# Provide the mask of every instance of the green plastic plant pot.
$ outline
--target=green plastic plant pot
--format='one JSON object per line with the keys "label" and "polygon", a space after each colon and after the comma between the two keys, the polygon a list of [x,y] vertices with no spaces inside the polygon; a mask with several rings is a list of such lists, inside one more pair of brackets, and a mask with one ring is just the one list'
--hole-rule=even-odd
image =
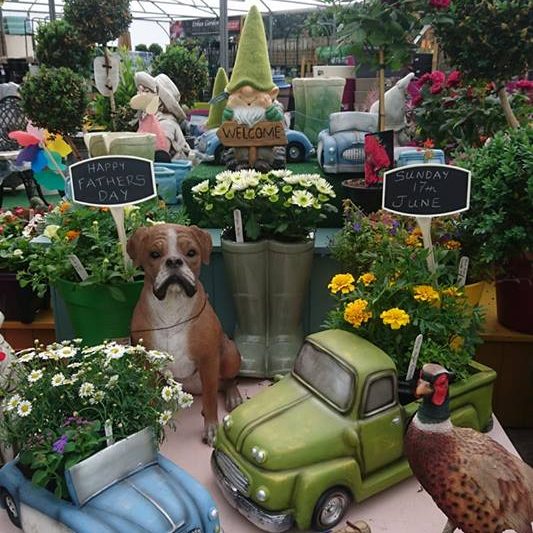
{"label": "green plastic plant pot", "polygon": [[137,281],[112,285],[85,285],[64,280],[58,280],[55,285],[66,305],[68,312],[76,337],[82,338],[86,345],[100,344],[106,339],[117,339],[130,338],[130,326],[134,308],[140,296],[144,281]]}

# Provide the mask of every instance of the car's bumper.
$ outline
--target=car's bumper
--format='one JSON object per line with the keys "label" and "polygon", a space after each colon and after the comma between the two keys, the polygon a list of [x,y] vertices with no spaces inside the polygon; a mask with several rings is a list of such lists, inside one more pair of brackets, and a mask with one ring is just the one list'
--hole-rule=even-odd
{"label": "car's bumper", "polygon": [[265,531],[273,533],[280,533],[286,531],[292,527],[293,523],[293,516],[289,513],[271,513],[264,510],[259,507],[252,501],[238,491],[224,475],[217,462],[216,455],[216,451],[214,451],[211,457],[211,466],[218,486],[229,504],[237,510],[252,523],[259,528]]}

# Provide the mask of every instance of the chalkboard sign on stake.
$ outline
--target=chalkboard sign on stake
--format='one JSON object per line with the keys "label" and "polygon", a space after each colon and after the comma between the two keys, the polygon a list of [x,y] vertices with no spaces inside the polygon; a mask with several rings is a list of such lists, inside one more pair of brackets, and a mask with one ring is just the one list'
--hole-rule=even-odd
{"label": "chalkboard sign on stake", "polygon": [[423,164],[421,165],[411,165],[395,168],[384,173],[382,204],[383,209],[401,215],[415,216],[422,232],[424,247],[429,250],[427,261],[430,272],[436,272],[436,267],[431,240],[430,226],[432,217],[449,215],[468,210],[470,197],[471,175],[470,171],[454,166],[438,164]]}

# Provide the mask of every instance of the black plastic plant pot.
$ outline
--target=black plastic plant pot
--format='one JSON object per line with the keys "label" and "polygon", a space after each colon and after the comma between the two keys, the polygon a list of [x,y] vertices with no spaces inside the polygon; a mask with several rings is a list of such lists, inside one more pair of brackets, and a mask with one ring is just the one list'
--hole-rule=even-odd
{"label": "black plastic plant pot", "polygon": [[383,189],[382,185],[376,186],[366,186],[363,179],[349,179],[342,182],[345,192],[345,197],[349,199],[366,214],[369,214],[379,210],[382,206],[382,193]]}
{"label": "black plastic plant pot", "polygon": [[4,315],[6,320],[19,321],[23,323],[30,323],[34,321],[37,312],[47,307],[47,298],[40,298],[28,287],[21,287],[16,279],[16,273],[12,272],[0,271],[0,310]]}

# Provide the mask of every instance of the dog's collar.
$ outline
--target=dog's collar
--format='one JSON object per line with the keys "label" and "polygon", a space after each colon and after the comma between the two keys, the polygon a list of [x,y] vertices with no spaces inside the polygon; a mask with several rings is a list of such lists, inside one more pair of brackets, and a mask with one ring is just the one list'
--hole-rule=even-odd
{"label": "dog's collar", "polygon": [[147,328],[131,330],[131,333],[133,333],[167,330],[193,321],[201,315],[205,308],[207,304],[207,298],[208,300],[207,294],[204,294],[204,300],[202,305],[199,311],[195,314],[183,320],[181,320],[172,325],[154,328]]}

